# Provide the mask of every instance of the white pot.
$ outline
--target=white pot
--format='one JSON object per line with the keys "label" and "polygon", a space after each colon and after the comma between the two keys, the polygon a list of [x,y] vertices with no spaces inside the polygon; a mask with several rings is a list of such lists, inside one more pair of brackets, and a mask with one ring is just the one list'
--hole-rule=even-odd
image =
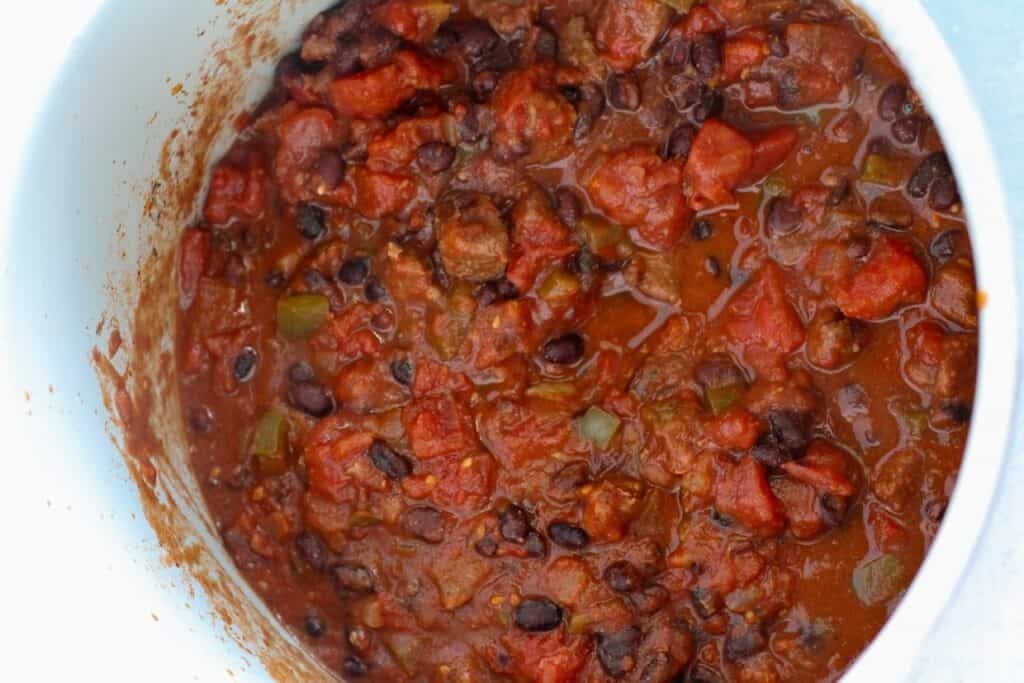
{"label": "white pot", "polygon": [[[0,12],[6,20],[3,61],[7,66],[0,209],[4,209],[0,314],[0,354],[8,437],[3,469],[5,545],[2,606],[18,643],[4,654],[7,680],[148,680],[171,681],[270,680],[265,663],[279,680],[310,680],[324,674],[261,608],[249,606],[250,593],[218,544],[189,473],[173,391],[164,386],[152,412],[163,447],[146,449],[159,463],[156,490],[141,497],[118,448],[125,445],[118,423],[104,407],[100,385],[110,390],[109,374],[100,383],[90,358],[94,346],[106,353],[110,332],[116,324],[127,342],[113,363],[122,372],[138,332],[131,328],[140,274],[153,278],[150,250],[168,253],[185,222],[172,204],[143,205],[160,176],[161,150],[172,129],[193,126],[189,108],[198,92],[224,96],[215,156],[230,138],[227,115],[253,103],[268,86],[271,63],[296,41],[302,25],[330,0],[149,2],[145,0],[66,0]],[[1008,444],[1018,348],[1016,273],[1006,203],[984,126],[950,52],[917,0],[864,0],[860,3],[900,55],[945,138],[970,216],[980,288],[989,295],[982,314],[978,395],[964,466],[938,538],[912,586],[885,629],[848,674],[847,681],[896,681],[909,675],[927,635],[955,589],[982,529]],[[252,46],[253,68],[237,70],[246,32],[268,42]],[[156,364],[135,370],[128,384],[158,375]],[[146,333],[159,336],[169,321],[151,318]],[[244,75],[245,88],[224,87],[226,77]],[[161,530],[162,547],[144,514]],[[79,34],[69,51],[63,41]]]}

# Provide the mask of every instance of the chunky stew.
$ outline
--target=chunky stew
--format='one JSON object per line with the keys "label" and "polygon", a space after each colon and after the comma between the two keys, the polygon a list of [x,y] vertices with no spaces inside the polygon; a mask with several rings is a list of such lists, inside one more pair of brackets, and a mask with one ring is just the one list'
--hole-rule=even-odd
{"label": "chunky stew", "polygon": [[239,124],[237,142],[212,170],[202,214],[180,240],[178,368],[195,469],[226,546],[258,594],[334,673],[349,681],[835,681],[868,644],[907,589],[942,519],[962,455],[973,399],[978,314],[971,251],[956,182],[936,130],[896,60],[862,20],[834,2],[817,0],[351,0],[314,18],[298,52],[282,60],[269,96]]}

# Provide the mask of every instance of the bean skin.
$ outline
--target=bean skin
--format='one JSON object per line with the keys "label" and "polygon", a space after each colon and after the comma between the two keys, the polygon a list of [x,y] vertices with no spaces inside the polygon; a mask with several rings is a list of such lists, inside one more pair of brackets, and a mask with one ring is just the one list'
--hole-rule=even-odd
{"label": "bean skin", "polygon": [[440,142],[431,142],[423,145],[419,147],[417,154],[420,168],[429,173],[439,173],[448,170],[454,162],[456,157],[456,153],[455,148],[450,145]]}
{"label": "bean skin", "polygon": [[332,412],[335,406],[333,397],[328,389],[314,381],[293,385],[288,392],[289,401],[293,406],[314,417],[321,418],[326,416]]}
{"label": "bean skin", "polygon": [[529,632],[539,632],[550,631],[558,627],[562,620],[563,613],[562,609],[558,604],[547,598],[541,597],[524,599],[514,610],[514,623],[520,629]]}
{"label": "bean skin", "polygon": [[906,87],[901,84],[896,83],[889,86],[885,89],[879,99],[878,106],[878,111],[880,118],[884,121],[893,121],[902,113],[902,109],[907,97],[907,92]]}
{"label": "bean skin", "polygon": [[552,363],[562,365],[571,365],[580,361],[584,353],[584,342],[581,336],[575,333],[570,333],[549,341],[542,347],[542,354],[545,360]]}
{"label": "bean skin", "polygon": [[524,509],[516,505],[510,505],[499,514],[499,529],[503,538],[514,543],[520,544],[524,543],[531,528],[529,517]]}
{"label": "bean skin", "polygon": [[338,271],[337,277],[342,283],[350,285],[357,285],[364,282],[369,273],[369,264],[365,258],[353,258],[345,260]]}
{"label": "bean skin", "polygon": [[358,564],[343,563],[335,566],[332,571],[338,592],[343,595],[356,594],[366,594],[374,592],[374,585],[373,576],[367,568]]}
{"label": "bean skin", "polygon": [[694,42],[691,49],[691,58],[698,75],[706,79],[710,78],[718,72],[722,63],[722,54],[720,41],[712,35],[703,35]]}
{"label": "bean skin", "polygon": [[628,593],[633,591],[640,587],[643,581],[643,576],[637,567],[624,559],[613,563],[606,568],[603,574],[604,581],[614,590],[623,593]]}
{"label": "bean skin", "polygon": [[665,158],[676,159],[685,162],[688,157],[697,133],[696,127],[687,123],[676,128],[670,135],[666,145]]}
{"label": "bean skin", "polygon": [[548,535],[555,544],[570,549],[577,550],[585,548],[590,542],[589,536],[585,530],[578,526],[563,522],[554,522],[548,526]]}
{"label": "bean skin", "polygon": [[308,565],[315,570],[322,571],[325,569],[327,561],[327,549],[321,538],[316,534],[308,530],[304,530],[296,537],[295,544],[299,553]]}
{"label": "bean skin", "polygon": [[314,205],[306,203],[299,205],[296,214],[297,228],[300,234],[305,238],[311,240],[317,239],[323,235],[326,230],[326,218],[324,210]]}
{"label": "bean skin", "polygon": [[406,457],[400,454],[383,441],[378,439],[371,444],[368,453],[371,460],[375,467],[390,479],[397,481],[405,478],[411,475],[413,470],[412,465]]}
{"label": "bean skin", "polygon": [[640,107],[641,95],[640,88],[635,78],[628,74],[616,74],[609,79],[607,89],[608,101],[614,108],[626,111],[635,111]]}

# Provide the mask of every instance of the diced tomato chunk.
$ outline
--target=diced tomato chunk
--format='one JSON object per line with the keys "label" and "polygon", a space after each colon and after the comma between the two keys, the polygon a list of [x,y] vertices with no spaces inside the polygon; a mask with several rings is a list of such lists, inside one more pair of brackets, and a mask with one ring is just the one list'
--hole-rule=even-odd
{"label": "diced tomato chunk", "polygon": [[721,78],[724,83],[730,83],[736,81],[745,76],[746,72],[761,65],[769,55],[769,44],[767,31],[759,28],[744,31],[724,42],[722,46],[722,59]]}
{"label": "diced tomato chunk", "polygon": [[281,186],[286,199],[292,202],[310,199],[315,196],[315,189],[309,186],[312,179],[311,170],[325,150],[336,148],[341,140],[341,130],[333,115],[325,109],[314,108],[299,111],[285,118],[278,127],[279,145],[273,163],[275,178]]}
{"label": "diced tomato chunk", "polygon": [[579,636],[567,636],[560,632],[555,632],[544,634],[530,634],[514,631],[503,637],[502,641],[514,660],[520,675],[533,683],[570,683],[576,680],[577,675],[586,662],[589,654],[588,640]]}
{"label": "diced tomato chunk", "polygon": [[488,503],[494,490],[497,466],[493,457],[485,453],[474,453],[462,457],[438,458],[426,461],[417,471],[417,475],[402,480],[402,487],[404,494],[416,500],[428,498],[439,506],[464,510],[478,509]]}
{"label": "diced tomato chunk", "polygon": [[734,519],[751,532],[764,536],[772,536],[781,533],[785,524],[785,517],[782,507],[770,489],[764,467],[750,456],[746,454],[737,464],[723,459],[719,473],[715,483],[715,507],[721,513]]}
{"label": "diced tomato chunk", "polygon": [[497,152],[512,158],[520,157],[527,163],[544,163],[553,161],[568,154],[576,119],[576,110],[558,91],[554,65],[545,62],[507,73],[502,79],[492,98],[495,115],[495,129],[492,139]]}
{"label": "diced tomato chunk", "polygon": [[334,80],[329,87],[331,103],[341,113],[354,117],[379,117],[392,112],[413,96],[417,90],[436,90],[443,84],[452,80],[455,75],[453,67],[447,62],[408,51],[399,51],[393,63]]}
{"label": "diced tomato chunk", "polygon": [[857,63],[864,51],[864,40],[850,29],[835,24],[794,22],[786,26],[785,37],[789,52],[788,59],[797,65],[793,72],[796,87],[784,89],[787,98],[784,104],[789,107],[805,106],[833,100],[839,95],[843,88],[854,76]]}
{"label": "diced tomato chunk", "polygon": [[720,447],[730,449],[745,450],[754,446],[759,435],[760,423],[754,415],[744,408],[733,407],[724,414],[708,422],[706,426],[712,440]]}
{"label": "diced tomato chunk", "polygon": [[922,390],[947,398],[959,396],[966,397],[970,392],[974,379],[976,364],[976,344],[968,335],[947,333],[942,326],[934,321],[926,320],[915,325],[906,332],[908,353],[904,360],[904,371],[911,382]]}
{"label": "diced tomato chunk", "polygon": [[826,242],[816,252],[813,267],[816,274],[822,279],[840,309],[847,317],[865,320],[878,320],[889,316],[901,306],[922,302],[927,292],[928,280],[926,272],[909,244],[893,237],[885,236],[876,240],[866,262],[857,270],[849,275],[850,265],[844,250],[838,250]]}
{"label": "diced tomato chunk", "polygon": [[907,539],[907,531],[893,517],[878,506],[871,506],[867,516],[866,527],[874,542],[882,551],[889,551],[901,547]]}
{"label": "diced tomato chunk", "polygon": [[563,225],[541,192],[533,192],[517,204],[512,214],[513,228],[512,234],[513,252],[506,278],[523,293],[531,288],[537,275],[550,264],[576,251],[577,247],[568,229]]}
{"label": "diced tomato chunk", "polygon": [[747,181],[752,182],[758,181],[782,163],[790,154],[799,142],[799,133],[796,127],[782,126],[756,138],[754,142],[751,168],[748,172]]}
{"label": "diced tomato chunk", "polygon": [[679,162],[664,160],[652,151],[641,147],[633,147],[614,155],[602,164],[589,183],[588,190],[592,201],[612,219],[626,226],[635,228],[640,241],[657,250],[668,250],[676,243],[688,224],[692,213],[685,200],[682,188],[684,174]]}
{"label": "diced tomato chunk", "polygon": [[815,441],[810,446],[805,456],[799,460],[784,463],[781,468],[792,478],[810,485],[822,492],[842,497],[849,497],[855,493],[856,489],[846,473],[849,466],[849,456],[841,450],[823,441]]}
{"label": "diced tomato chunk", "polygon": [[[310,490],[338,503],[352,500],[357,493],[351,487],[355,480],[353,462],[358,457],[366,453],[373,441],[373,435],[367,432],[359,431],[349,428],[338,418],[333,417],[322,420],[308,437],[303,451],[303,455],[308,475]],[[383,477],[378,470],[376,476]]]}
{"label": "diced tomato chunk", "polygon": [[519,353],[526,353],[530,348],[532,322],[529,302],[523,299],[516,299],[499,304],[490,306],[478,311],[473,328],[472,337],[476,350],[475,366],[479,369],[485,369],[502,362]]}
{"label": "diced tomato chunk", "polygon": [[265,188],[266,174],[261,165],[259,155],[252,153],[245,155],[247,163],[241,167],[226,159],[220,162],[213,170],[208,194],[204,210],[204,218],[207,223],[216,226],[223,226],[234,220],[253,220],[259,218],[264,212],[266,195]]}
{"label": "diced tomato chunk", "polygon": [[725,327],[727,334],[747,347],[754,346],[774,353],[786,354],[796,350],[803,344],[805,333],[802,321],[787,299],[782,270],[771,261],[763,266],[754,280],[743,288],[731,301],[728,310],[729,317]]}
{"label": "diced tomato chunk", "polygon": [[427,359],[423,359],[417,362],[414,377],[411,388],[414,397],[418,398],[434,394],[445,393],[463,394],[471,390],[473,386],[464,374],[451,369],[446,365]]}
{"label": "diced tomato chunk", "polygon": [[609,0],[603,4],[598,20],[595,35],[596,42],[602,48],[605,61],[618,71],[628,71],[647,58],[651,47],[667,26],[671,15],[669,7],[660,0]]}
{"label": "diced tomato chunk", "polygon": [[484,406],[480,419],[481,437],[488,448],[499,460],[506,469],[513,470],[534,460],[546,458],[564,450],[571,436],[571,415],[566,411],[540,403],[526,403],[501,402],[495,405]]}
{"label": "diced tomato chunk", "polygon": [[419,399],[403,409],[402,420],[410,445],[416,457],[423,460],[450,455],[464,455],[474,452],[477,447],[476,436],[471,417],[464,406],[449,395],[439,395]]}
{"label": "diced tomato chunk", "polygon": [[703,34],[720,32],[726,28],[725,22],[705,5],[701,4],[693,7],[671,30],[672,35],[691,40]]}
{"label": "diced tomato chunk", "polygon": [[697,210],[704,210],[720,204],[729,204],[735,201],[732,192],[751,170],[753,162],[753,145],[745,136],[726,124],[716,119],[708,119],[702,126],[695,139],[685,167],[683,178],[684,190],[690,206]]}
{"label": "diced tomato chunk", "polygon": [[188,309],[192,304],[197,292],[200,279],[204,274],[211,258],[211,235],[208,231],[190,227],[183,232],[179,249],[178,270],[179,306],[183,309]]}
{"label": "diced tomato chunk", "polygon": [[375,170],[390,171],[404,171],[415,159],[420,146],[433,142],[454,142],[452,136],[454,123],[452,117],[446,113],[434,116],[414,118],[400,123],[392,129],[375,134],[367,146],[367,166]]}
{"label": "diced tomato chunk", "polygon": [[358,303],[349,306],[340,313],[332,315],[325,325],[312,336],[309,342],[310,348],[315,351],[335,353],[343,359],[350,360],[375,354],[380,347],[380,341],[370,328],[370,320],[384,308],[378,304]]}
{"label": "diced tomato chunk", "polygon": [[351,170],[350,175],[356,194],[355,207],[358,212],[369,218],[381,218],[385,216],[399,214],[409,206],[416,194],[416,184],[409,176],[372,170],[365,167],[356,167]]}
{"label": "diced tomato chunk", "polygon": [[389,0],[375,10],[374,17],[376,21],[391,32],[411,42],[422,45],[431,39],[441,24],[451,15],[453,8],[452,4],[446,0]]}

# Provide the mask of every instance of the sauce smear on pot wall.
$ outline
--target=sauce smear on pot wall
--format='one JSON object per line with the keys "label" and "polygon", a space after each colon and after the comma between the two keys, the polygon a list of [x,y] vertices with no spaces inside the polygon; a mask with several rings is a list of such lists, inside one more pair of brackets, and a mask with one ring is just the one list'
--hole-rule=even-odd
{"label": "sauce smear on pot wall", "polygon": [[181,237],[178,274],[180,384],[196,470],[229,551],[258,594],[340,677],[374,681],[834,681],[869,643],[907,588],[937,530],[960,465],[973,399],[978,320],[972,258],[955,179],[936,130],[891,53],[846,10],[821,0],[525,0],[353,0],[315,18],[230,151],[212,170],[202,216]]}

